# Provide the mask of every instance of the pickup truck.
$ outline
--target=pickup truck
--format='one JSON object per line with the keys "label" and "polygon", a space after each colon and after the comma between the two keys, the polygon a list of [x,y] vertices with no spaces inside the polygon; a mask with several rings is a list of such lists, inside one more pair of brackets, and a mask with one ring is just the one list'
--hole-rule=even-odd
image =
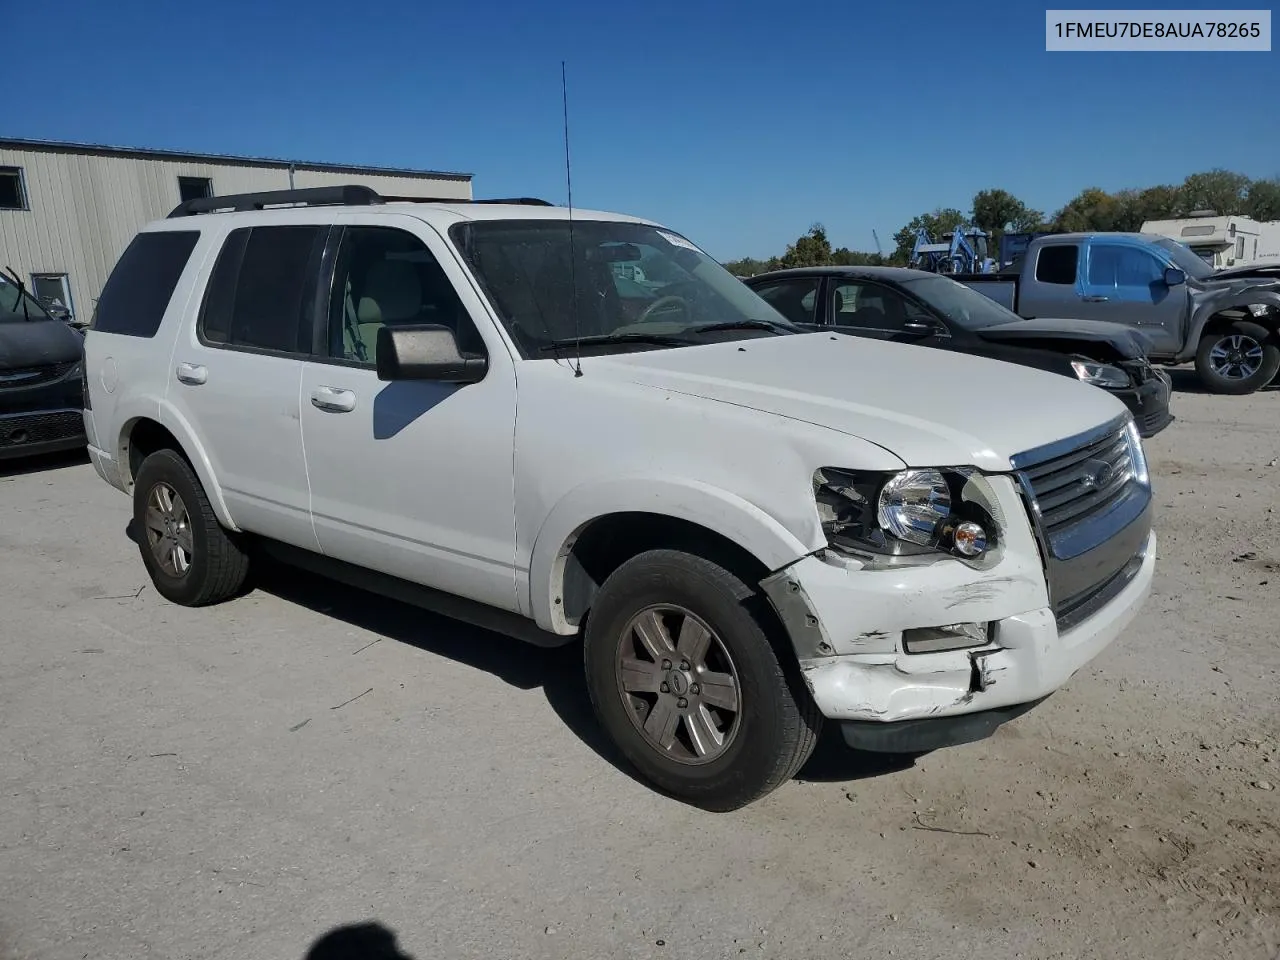
{"label": "pickup truck", "polygon": [[1192,362],[1203,385],[1217,394],[1248,394],[1268,385],[1280,370],[1280,277],[1262,267],[1217,272],[1183,244],[1168,238],[1134,233],[1077,233],[1042,236],[1029,243],[1026,253],[1000,274],[962,274],[953,277],[1025,318],[1055,318],[1110,321],[1130,325],[1143,334],[1149,346],[1146,356],[1153,361],[1174,365]]}

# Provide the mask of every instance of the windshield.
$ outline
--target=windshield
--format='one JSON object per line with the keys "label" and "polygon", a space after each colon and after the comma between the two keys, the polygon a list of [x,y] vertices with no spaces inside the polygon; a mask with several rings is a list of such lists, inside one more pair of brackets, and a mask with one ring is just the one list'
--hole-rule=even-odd
{"label": "windshield", "polygon": [[27,319],[34,320],[52,319],[39,302],[28,294],[21,293],[18,287],[5,277],[0,275],[0,323],[21,322]]}
{"label": "windshield", "polygon": [[1021,320],[1019,316],[984,295],[959,282],[937,275],[906,280],[901,283],[904,288],[948,320],[968,330],[978,330]]}
{"label": "windshield", "polygon": [[1155,245],[1160,247],[1169,255],[1175,266],[1182,270],[1186,275],[1195,279],[1204,279],[1214,274],[1214,269],[1200,258],[1197,254],[1184,244],[1169,238],[1152,238],[1151,242]]}
{"label": "windshield", "polygon": [[572,223],[572,255],[568,220],[480,220],[454,225],[450,235],[489,296],[506,327],[528,357],[583,339],[583,348],[615,350],[690,345],[743,337],[802,332],[714,260],[678,234],[648,225],[625,222],[577,220]]}

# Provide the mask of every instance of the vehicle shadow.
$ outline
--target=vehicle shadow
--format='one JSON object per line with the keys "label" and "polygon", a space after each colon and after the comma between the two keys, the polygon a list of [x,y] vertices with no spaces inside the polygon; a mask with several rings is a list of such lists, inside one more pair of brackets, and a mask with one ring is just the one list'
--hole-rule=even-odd
{"label": "vehicle shadow", "polygon": [[[558,648],[542,648],[309,573],[302,573],[268,557],[255,558],[254,588],[387,639],[399,641],[488,673],[521,690],[541,689],[552,709],[574,735],[616,769],[641,783],[638,775],[599,727],[586,690],[581,641],[575,641]],[[802,782],[847,782],[910,769],[915,759],[908,755],[868,753],[848,748],[834,725],[828,723],[811,758],[795,777]]]}
{"label": "vehicle shadow", "polygon": [[46,472],[88,465],[90,460],[86,449],[75,450],[44,454],[34,456],[0,460],[0,479],[8,479],[28,474]]}
{"label": "vehicle shadow", "polygon": [[[1174,392],[1212,396],[1216,395],[1202,384],[1193,366],[1188,365],[1183,367],[1163,367],[1171,380],[1171,386]],[[1280,377],[1261,389],[1257,393],[1270,393],[1280,391]]]}
{"label": "vehicle shadow", "polygon": [[307,951],[304,960],[415,960],[400,948],[396,934],[381,923],[371,921],[337,927],[316,940]]}

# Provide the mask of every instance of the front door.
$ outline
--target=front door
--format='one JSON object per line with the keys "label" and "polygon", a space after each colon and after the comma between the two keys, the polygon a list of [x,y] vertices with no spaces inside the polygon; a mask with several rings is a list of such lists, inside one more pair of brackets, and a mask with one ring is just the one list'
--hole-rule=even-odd
{"label": "front door", "polygon": [[303,458],[299,392],[304,359],[310,354],[315,320],[315,285],[329,228],[312,223],[237,228],[229,232],[215,260],[196,325],[180,331],[170,365],[167,397],[175,414],[186,421],[193,435],[201,438],[233,520],[244,530],[309,549],[318,549],[311,522],[306,466]]}
{"label": "front door", "polygon": [[[303,436],[311,485],[313,517],[321,548],[327,555],[508,610],[519,610],[516,598],[513,468],[516,393],[513,360],[443,239],[416,217],[343,215],[343,234],[332,273],[324,354],[305,366],[301,383]],[[463,350],[487,354],[490,368],[482,382],[464,385],[421,381],[382,382],[376,375],[377,331],[396,324],[442,324],[455,330]]]}
{"label": "front door", "polygon": [[1111,321],[1137,327],[1153,344],[1153,352],[1158,355],[1172,355],[1180,347],[1182,328],[1187,312],[1187,289],[1185,285],[1170,287],[1164,281],[1165,262],[1148,251],[1139,247],[1115,243],[1093,242],[1087,245],[1087,262],[1083,271],[1082,298],[1084,310],[1080,315],[1091,319]]}

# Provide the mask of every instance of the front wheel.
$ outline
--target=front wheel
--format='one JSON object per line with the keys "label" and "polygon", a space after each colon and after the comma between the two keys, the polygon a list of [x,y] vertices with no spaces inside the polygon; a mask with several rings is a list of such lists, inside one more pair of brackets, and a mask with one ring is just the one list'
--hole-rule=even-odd
{"label": "front wheel", "polygon": [[1214,393],[1237,395],[1252,393],[1269,384],[1280,371],[1280,348],[1265,327],[1245,320],[1238,320],[1218,330],[1204,334],[1199,343],[1195,360],[1196,370],[1202,382]]}
{"label": "front wheel", "polygon": [[789,669],[769,638],[769,624],[751,610],[760,598],[733,573],[704,558],[669,549],[642,553],[618,568],[601,587],[589,615],[585,640],[585,663],[588,687],[598,719],[624,755],[648,782],[672,797],[709,810],[726,811],[747,805],[790,779],[813,751],[822,718],[794,668]]}

